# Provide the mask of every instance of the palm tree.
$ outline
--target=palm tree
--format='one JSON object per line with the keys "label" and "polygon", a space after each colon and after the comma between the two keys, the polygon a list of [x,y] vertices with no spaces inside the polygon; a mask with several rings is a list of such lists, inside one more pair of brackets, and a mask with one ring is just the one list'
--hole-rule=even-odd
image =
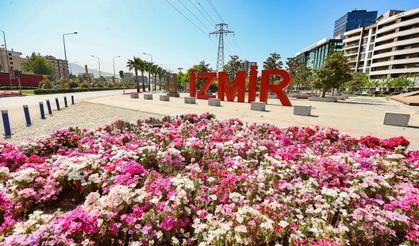
{"label": "palm tree", "polygon": [[150,62],[145,61],[146,65],[145,64],[145,69],[148,73],[148,90],[151,91],[151,84],[150,82],[151,72],[153,64],[154,63]]}
{"label": "palm tree", "polygon": [[157,74],[159,78],[159,90],[161,90],[161,80],[164,75],[164,70],[163,68],[159,66],[157,72]]}
{"label": "palm tree", "polygon": [[157,75],[159,67],[157,64],[153,64],[151,67],[151,74],[154,75],[154,81],[153,79],[154,87],[154,91],[158,90],[157,89]]}
{"label": "palm tree", "polygon": [[127,65],[127,66],[131,71],[134,70],[135,74],[135,79],[137,87],[137,92],[140,92],[140,89],[138,77],[138,71],[141,71],[142,81],[142,88],[144,92],[145,90],[144,74],[145,68],[145,61],[138,57],[133,57],[133,59],[132,60],[128,60]]}

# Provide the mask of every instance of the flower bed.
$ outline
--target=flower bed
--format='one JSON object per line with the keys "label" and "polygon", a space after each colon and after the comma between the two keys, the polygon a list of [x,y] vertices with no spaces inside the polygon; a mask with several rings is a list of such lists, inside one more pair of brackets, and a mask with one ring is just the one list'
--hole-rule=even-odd
{"label": "flower bed", "polygon": [[176,119],[165,118],[161,120],[151,119],[134,124],[119,122],[94,131],[74,129],[60,130],[48,137],[35,141],[29,141],[16,145],[0,143],[0,245],[73,245],[128,245],[170,244],[199,245],[235,245],[239,244],[258,245],[391,245],[419,243],[418,233],[419,195],[418,184],[419,150],[407,151],[408,141],[401,137],[382,140],[374,137],[355,138],[341,134],[337,130],[314,127],[291,127],[282,129],[266,124],[245,125],[239,120],[216,121],[210,114],[182,116]]}
{"label": "flower bed", "polygon": [[0,91],[0,97],[16,96],[20,96],[20,93],[17,91]]}

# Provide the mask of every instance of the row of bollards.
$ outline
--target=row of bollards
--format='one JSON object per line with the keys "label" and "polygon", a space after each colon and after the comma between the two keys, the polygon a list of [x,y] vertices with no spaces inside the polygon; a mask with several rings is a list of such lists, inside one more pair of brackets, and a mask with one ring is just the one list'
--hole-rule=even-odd
{"label": "row of bollards", "polygon": [[[6,138],[10,138],[12,134],[11,129],[9,116],[7,110],[1,110],[2,119],[3,121],[4,133],[4,137]],[[23,105],[23,108],[26,125],[29,128],[32,124],[31,118],[28,105]],[[41,119],[46,119],[45,113],[44,104],[43,102],[39,102],[39,106],[40,114]],[[49,115],[52,116],[52,109],[51,105],[50,100],[46,100],[46,104],[47,110]],[[58,97],[55,98],[56,107],[57,111],[60,111],[61,109]],[[67,98],[68,97],[64,96],[64,105],[67,109],[68,103]],[[74,97],[75,96],[71,96],[71,104],[73,105],[75,104]]]}

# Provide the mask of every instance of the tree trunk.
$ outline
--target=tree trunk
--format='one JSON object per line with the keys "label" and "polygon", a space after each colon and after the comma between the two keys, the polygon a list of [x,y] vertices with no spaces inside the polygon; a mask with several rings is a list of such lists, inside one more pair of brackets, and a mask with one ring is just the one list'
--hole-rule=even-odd
{"label": "tree trunk", "polygon": [[161,92],[161,78],[162,78],[159,74],[159,89]]}
{"label": "tree trunk", "polygon": [[324,98],[326,93],[326,88],[323,88],[322,92],[322,96],[320,97]]}
{"label": "tree trunk", "polygon": [[156,92],[157,88],[157,74],[154,74],[154,82],[153,80],[154,84],[154,89]]}
{"label": "tree trunk", "polygon": [[145,79],[144,75],[144,71],[140,72],[142,73],[142,87],[144,93],[145,91],[145,84],[144,77]]}
{"label": "tree trunk", "polygon": [[150,72],[148,72],[148,91],[151,91],[151,85],[150,76]]}
{"label": "tree trunk", "polygon": [[137,93],[140,92],[140,88],[138,78],[138,72],[139,71],[135,70],[135,75],[136,85]]}

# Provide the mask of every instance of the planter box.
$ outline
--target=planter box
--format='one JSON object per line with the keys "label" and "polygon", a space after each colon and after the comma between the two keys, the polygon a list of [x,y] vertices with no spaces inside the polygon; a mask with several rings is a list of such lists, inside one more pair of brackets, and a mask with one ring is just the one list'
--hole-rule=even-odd
{"label": "planter box", "polygon": [[306,94],[298,94],[294,97],[297,99],[309,99],[310,96]]}
{"label": "planter box", "polygon": [[160,100],[161,101],[169,101],[170,100],[168,95],[161,95],[159,96]]}
{"label": "planter box", "polygon": [[384,125],[388,125],[397,126],[407,127],[409,122],[410,116],[409,114],[391,113],[386,113],[385,116],[384,121]]}
{"label": "planter box", "polygon": [[134,99],[138,99],[139,98],[139,94],[137,93],[131,93],[130,96],[130,98]]}
{"label": "planter box", "polygon": [[309,116],[311,115],[311,112],[312,106],[300,106],[296,105],[295,107],[294,105],[294,112],[293,110],[294,115]]}
{"label": "planter box", "polygon": [[308,100],[311,101],[327,102],[337,102],[337,98],[335,97],[309,97]]}
{"label": "planter box", "polygon": [[251,110],[256,111],[266,111],[266,103],[262,102],[252,102],[251,105]]}
{"label": "planter box", "polygon": [[221,102],[220,99],[212,98],[211,97],[208,101],[208,105],[211,106],[221,106]]}
{"label": "planter box", "polygon": [[184,100],[185,103],[188,104],[196,104],[196,98],[194,97],[185,97]]}
{"label": "planter box", "polygon": [[153,100],[153,94],[144,94],[144,100]]}

